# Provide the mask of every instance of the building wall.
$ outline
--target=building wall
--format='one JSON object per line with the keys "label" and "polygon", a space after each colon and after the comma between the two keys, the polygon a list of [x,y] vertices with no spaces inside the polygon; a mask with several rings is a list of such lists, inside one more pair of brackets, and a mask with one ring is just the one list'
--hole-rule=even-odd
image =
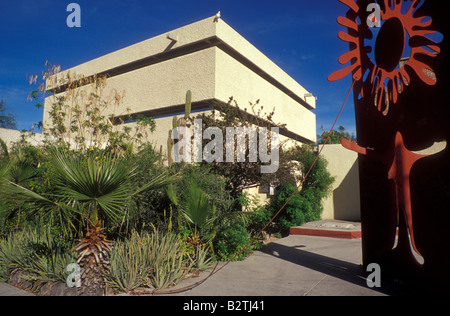
{"label": "building wall", "polygon": [[218,100],[227,100],[231,95],[236,100],[240,108],[247,108],[250,113],[252,112],[248,102],[254,103],[260,99],[259,105],[264,106],[264,112],[270,113],[274,108],[275,112],[273,119],[274,123],[279,123],[286,124],[287,129],[313,142],[316,142],[316,119],[315,114],[294,100],[292,98],[238,61],[223,51],[219,49],[216,50],[215,95]]}
{"label": "building wall", "polygon": [[327,169],[335,179],[330,194],[323,202],[324,209],[322,215],[322,219],[332,219],[352,221],[360,221],[360,198],[359,187],[358,154],[345,148],[339,144],[325,145],[321,155],[327,160],[328,164]]}
{"label": "building wall", "polygon": [[[215,48],[210,48],[195,53],[183,56],[125,73],[121,75],[112,77],[107,80],[106,93],[113,89],[120,91],[125,91],[126,95],[117,114],[126,114],[126,109],[130,109],[131,113],[146,111],[185,103],[186,90],[191,90],[193,97],[192,102],[214,98],[214,66]],[[49,125],[48,113],[52,100],[48,97],[45,102],[44,117],[44,126]]]}
{"label": "building wall", "polygon": [[[315,114],[309,111],[315,107],[315,98],[308,98],[309,103],[305,101],[308,92],[299,84],[222,20],[217,23],[211,17],[174,30],[119,50],[64,71],[57,75],[61,83],[68,72],[89,76],[95,74],[108,74],[107,89],[125,90],[126,94],[118,114],[125,114],[125,109],[130,109],[132,114],[183,105],[187,89],[192,91],[192,102],[215,100],[227,102],[232,95],[242,108],[259,99],[268,113],[275,107],[274,121],[287,124],[288,136],[293,137],[298,141],[315,142],[316,138]],[[167,120],[156,117],[157,126],[156,137],[151,137],[150,141],[166,147],[167,136],[172,124],[166,125]],[[44,127],[48,126],[49,122],[47,113],[51,105],[51,99],[47,98],[45,102],[44,115]],[[178,40],[173,42],[167,35]],[[52,88],[49,81],[46,88]]]}
{"label": "building wall", "polygon": [[[175,49],[187,44],[199,41],[214,36],[215,32],[215,25],[212,18],[194,22],[188,26],[184,26],[168,32],[126,47],[97,58],[86,62],[73,68],[62,71],[58,77],[63,78],[68,71],[75,71],[80,74],[87,76],[109,70],[147,57],[156,55],[166,51]],[[177,42],[173,42],[167,38],[167,34],[172,34],[178,38]]]}
{"label": "building wall", "polygon": [[126,92],[126,97],[124,100],[124,106],[129,107],[133,113],[181,104],[185,103],[186,90],[192,90],[192,102],[214,98],[215,86],[215,48],[209,48],[191,54],[172,59],[133,71],[108,79],[108,88],[124,89]]}
{"label": "building wall", "polygon": [[[267,74],[272,78],[283,85],[289,91],[288,94],[297,96],[305,102],[305,95],[309,92],[260,51],[243,37],[235,30],[223,21],[221,20],[215,25],[217,36],[224,42],[231,46],[237,53],[241,55],[256,67],[251,66],[256,72],[263,76]],[[315,108],[315,98],[308,99],[307,107],[313,109]]]}

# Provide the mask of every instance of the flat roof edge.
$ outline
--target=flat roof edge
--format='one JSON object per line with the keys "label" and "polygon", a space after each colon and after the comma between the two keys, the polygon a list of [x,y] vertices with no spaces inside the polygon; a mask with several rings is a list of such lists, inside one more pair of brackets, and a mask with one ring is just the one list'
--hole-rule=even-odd
{"label": "flat roof edge", "polygon": [[296,100],[308,109],[314,109],[316,104],[311,104],[306,101],[306,95],[310,95],[310,92],[294,79],[275,63],[228,24],[221,20],[218,22],[216,33],[219,38],[234,50],[238,52],[277,81],[287,88],[289,95],[296,95]]}
{"label": "flat roof edge", "polygon": [[[221,49],[285,93],[297,102],[309,110],[315,109],[315,105],[306,101],[310,93],[302,86],[225,22],[221,20],[214,22],[213,16],[176,29],[151,38],[89,61],[61,72],[56,77],[61,79],[69,71],[88,77],[95,75],[105,75],[111,77],[190,53],[215,46]],[[59,84],[60,91],[65,91],[64,84]],[[46,89],[50,90],[55,88],[48,83]],[[170,40],[169,34],[177,40]]]}

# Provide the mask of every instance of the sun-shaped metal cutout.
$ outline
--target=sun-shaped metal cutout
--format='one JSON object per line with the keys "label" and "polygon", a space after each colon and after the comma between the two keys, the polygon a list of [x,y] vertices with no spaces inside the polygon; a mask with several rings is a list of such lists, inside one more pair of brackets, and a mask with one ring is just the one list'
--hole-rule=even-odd
{"label": "sun-shaped metal cutout", "polygon": [[[381,19],[383,23],[377,37],[374,49],[375,57],[373,61],[367,54],[373,50],[364,44],[364,35],[369,27],[358,22],[365,23],[366,8],[362,8],[353,0],[338,0],[351,8],[348,15],[355,18],[341,17],[337,20],[339,24],[348,28],[349,32],[339,32],[338,37],[342,40],[352,44],[353,49],[343,54],[339,59],[339,63],[343,65],[351,61],[351,65],[330,75],[327,80],[334,81],[339,80],[353,72],[352,78],[357,81],[362,80],[369,81],[371,88],[370,94],[374,99],[374,104],[384,115],[388,114],[390,105],[396,104],[399,96],[409,84],[412,79],[408,71],[412,70],[426,85],[436,85],[436,80],[433,69],[423,61],[423,56],[434,57],[440,52],[439,44],[426,36],[436,33],[431,27],[432,19],[426,16],[417,16],[417,11],[424,0],[416,0],[404,2],[400,0],[383,0],[383,5],[380,12]],[[409,58],[401,64],[401,59],[407,45],[411,52]],[[364,97],[364,92],[362,87],[360,96]],[[401,8],[406,5],[410,7]]]}

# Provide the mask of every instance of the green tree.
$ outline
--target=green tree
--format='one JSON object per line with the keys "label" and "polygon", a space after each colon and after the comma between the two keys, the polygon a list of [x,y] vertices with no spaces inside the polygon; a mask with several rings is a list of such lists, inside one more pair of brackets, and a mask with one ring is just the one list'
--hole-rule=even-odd
{"label": "green tree", "polygon": [[3,98],[0,102],[0,128],[15,129],[16,129],[17,125],[16,119],[14,115],[10,112],[9,111]]}
{"label": "green tree", "polygon": [[314,165],[308,175],[304,180],[301,188],[293,195],[296,190],[297,183],[285,183],[280,186],[280,192],[278,196],[273,198],[269,207],[273,216],[281,208],[293,194],[292,198],[277,218],[276,223],[281,230],[285,230],[292,226],[296,226],[301,225],[306,222],[320,219],[323,208],[322,201],[329,193],[334,179],[330,174],[326,168],[328,162],[320,155],[316,161],[318,150],[312,146],[303,145],[302,147],[297,146],[287,150],[285,154],[285,159],[298,162],[297,166],[302,177],[306,175],[308,171],[314,163]]}
{"label": "green tree", "polygon": [[327,143],[328,144],[340,144],[341,139],[346,139],[352,141],[356,140],[354,134],[351,134],[345,131],[345,127],[341,125],[341,126],[338,127],[338,131],[333,131],[332,130],[331,135],[329,131],[324,130],[323,126],[321,126],[321,130],[323,131],[321,135],[317,135],[317,143],[319,144],[323,144],[329,135],[329,137]]}
{"label": "green tree", "polygon": [[[273,121],[274,110],[268,113],[264,111],[264,107],[260,105],[258,99],[254,104],[250,103],[249,108],[242,109],[232,97],[227,103],[219,102],[213,104],[214,110],[207,114],[198,115],[197,118],[202,120],[204,130],[210,127],[216,127],[221,129],[223,137],[223,161],[226,161],[226,128],[231,127],[237,128],[256,127],[258,130],[261,126],[269,129],[273,127],[285,128],[285,124],[280,124]],[[235,157],[234,162],[221,163],[221,162],[204,162],[202,163],[210,165],[215,172],[227,178],[227,190],[229,190],[234,198],[239,197],[244,189],[257,186],[262,183],[266,183],[276,176],[276,174],[261,174],[261,167],[262,163],[259,159],[255,162],[250,162],[249,155],[249,148],[247,147],[245,153],[245,160],[239,163]],[[257,141],[256,148],[260,148],[259,139]],[[234,150],[234,157],[237,156],[237,147]],[[270,140],[268,136],[268,148],[270,148]],[[206,145],[207,141],[204,141],[203,148]],[[282,144],[280,144],[280,153],[282,150]]]}

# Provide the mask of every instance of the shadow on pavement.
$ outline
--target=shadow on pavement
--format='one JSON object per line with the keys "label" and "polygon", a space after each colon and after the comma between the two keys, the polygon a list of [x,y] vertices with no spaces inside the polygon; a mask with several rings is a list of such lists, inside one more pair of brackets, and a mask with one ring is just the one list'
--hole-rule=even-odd
{"label": "shadow on pavement", "polygon": [[[276,243],[270,243],[261,249],[262,252],[290,262],[328,275],[362,287],[367,288],[366,277],[370,274],[360,265],[359,265],[307,251],[300,249],[306,246],[301,245],[293,246],[288,246]],[[400,290],[400,289],[390,282],[382,279],[381,288],[373,288],[373,290],[384,294],[396,296],[401,295],[406,295],[406,293]]]}

